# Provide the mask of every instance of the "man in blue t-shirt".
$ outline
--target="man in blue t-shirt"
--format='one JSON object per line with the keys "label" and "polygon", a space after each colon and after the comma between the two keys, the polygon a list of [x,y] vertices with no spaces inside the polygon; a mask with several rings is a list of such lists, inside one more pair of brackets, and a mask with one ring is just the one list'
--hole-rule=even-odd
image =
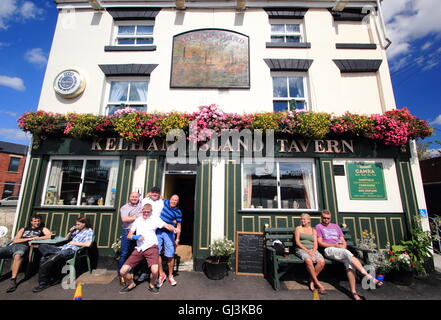
{"label": "man in blue t-shirt", "polygon": [[164,199],[164,206],[160,215],[160,217],[163,221],[176,227],[176,239],[175,237],[175,233],[164,228],[156,230],[156,234],[158,239],[159,259],[159,275],[158,284],[160,288],[167,277],[162,267],[161,251],[164,246],[164,255],[167,259],[169,277],[169,281],[172,286],[176,286],[176,282],[173,277],[174,260],[175,248],[179,245],[181,229],[182,213],[178,207],[179,199],[179,195],[173,195],[170,200]]}

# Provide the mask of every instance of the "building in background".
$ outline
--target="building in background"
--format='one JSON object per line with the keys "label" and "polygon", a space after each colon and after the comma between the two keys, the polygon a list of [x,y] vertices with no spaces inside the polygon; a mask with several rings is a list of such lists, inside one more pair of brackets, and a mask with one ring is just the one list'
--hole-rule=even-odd
{"label": "building in background", "polygon": [[[112,115],[119,109],[129,106],[140,111],[168,111],[195,112],[202,105],[217,104],[226,112],[245,113],[286,111],[295,106],[297,110],[335,113],[381,114],[396,107],[386,54],[388,43],[378,0],[332,1],[206,1],[56,0],[59,14],[38,108],[51,112],[66,113],[70,112]],[[346,140],[341,138],[325,140],[308,140],[287,136],[275,137],[275,167],[247,164],[242,161],[205,161],[195,164],[168,164],[161,142],[129,143],[112,136],[102,136],[97,140],[52,135],[41,142],[39,148],[32,150],[21,204],[15,228],[22,227],[33,213],[43,215],[48,227],[58,234],[65,234],[79,215],[85,215],[93,224],[100,256],[113,256],[112,245],[120,235],[119,208],[126,202],[131,191],[136,190],[144,194],[154,185],[160,186],[165,197],[178,193],[184,217],[181,243],[191,247],[196,270],[200,270],[213,240],[225,237],[234,240],[239,231],[261,232],[266,224],[276,227],[293,227],[299,224],[301,212],[310,212],[314,224],[320,222],[320,210],[329,209],[336,223],[347,225],[354,238],[360,238],[363,229],[376,233],[378,247],[397,243],[407,237],[413,218],[425,205],[419,168],[413,142],[402,147],[384,146],[368,140]],[[378,14],[368,17],[373,8]]]}
{"label": "building in background", "polygon": [[27,150],[28,146],[0,141],[0,200],[13,196],[18,198],[24,169],[26,161]]}

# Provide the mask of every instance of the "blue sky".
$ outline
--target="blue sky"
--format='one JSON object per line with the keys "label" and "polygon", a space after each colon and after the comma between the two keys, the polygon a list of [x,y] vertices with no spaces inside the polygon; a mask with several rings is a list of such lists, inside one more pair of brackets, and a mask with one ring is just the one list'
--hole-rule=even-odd
{"label": "blue sky", "polygon": [[[388,51],[389,61],[397,106],[409,108],[414,115],[430,122],[435,129],[435,135],[426,141],[441,140],[441,9],[440,0],[384,0],[383,7],[389,37],[394,42]],[[0,0],[0,140],[17,143],[28,144],[29,138],[17,128],[16,118],[26,111],[35,111],[38,103],[47,60],[50,50],[57,17],[57,10],[52,0]]]}

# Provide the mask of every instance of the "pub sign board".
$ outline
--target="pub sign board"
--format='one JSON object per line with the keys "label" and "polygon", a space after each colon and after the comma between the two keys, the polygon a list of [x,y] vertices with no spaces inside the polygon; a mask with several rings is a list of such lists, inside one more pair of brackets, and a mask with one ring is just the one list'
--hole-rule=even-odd
{"label": "pub sign board", "polygon": [[350,200],[387,200],[387,197],[383,169],[383,164],[380,162],[346,162],[346,168],[349,190]]}
{"label": "pub sign board", "polygon": [[236,232],[236,274],[241,275],[248,275],[263,276],[264,270],[264,234],[261,232]]}

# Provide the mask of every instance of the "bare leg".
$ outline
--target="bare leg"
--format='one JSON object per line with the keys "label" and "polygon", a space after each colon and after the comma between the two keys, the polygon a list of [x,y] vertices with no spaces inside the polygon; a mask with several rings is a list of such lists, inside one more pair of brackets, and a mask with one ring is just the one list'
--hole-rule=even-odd
{"label": "bare leg", "polygon": [[120,270],[120,274],[124,279],[129,288],[134,288],[136,285],[133,280],[133,275],[134,274],[130,273],[131,267],[127,265],[123,265],[123,266]]}
{"label": "bare leg", "polygon": [[354,257],[352,257],[351,263],[356,269],[357,270],[364,276],[366,276],[370,278],[374,281],[375,284],[378,284],[379,282],[379,280],[373,278],[364,268],[358,259]]}
{"label": "bare leg", "polygon": [[12,272],[12,279],[16,279],[17,276],[22,262],[23,261],[23,257],[21,255],[17,254],[15,256],[14,254],[13,261],[11,270]]}
{"label": "bare leg", "polygon": [[305,259],[306,269],[307,267],[308,272],[309,272],[313,283],[318,286],[322,291],[324,288],[321,284],[317,278],[315,270],[313,263],[311,259]]}
{"label": "bare leg", "polygon": [[173,257],[171,258],[167,258],[168,261],[166,262],[168,263],[169,277],[172,277],[173,275],[174,263],[174,259]]}
{"label": "bare leg", "polygon": [[317,264],[315,266],[315,271],[317,278],[318,276],[324,268],[325,265],[325,261],[323,259],[319,259],[318,261],[317,259]]}
{"label": "bare leg", "polygon": [[150,285],[151,288],[154,288],[155,286],[156,279],[158,278],[158,269],[159,269],[157,264],[155,264],[151,266]]}
{"label": "bare leg", "polygon": [[352,269],[347,269],[347,276],[351,293],[354,295],[354,299],[358,300],[362,300],[361,299],[356,293],[356,275],[354,270]]}
{"label": "bare leg", "polygon": [[159,255],[158,262],[159,276],[161,276],[165,273],[164,272],[162,264],[162,259],[161,255]]}

